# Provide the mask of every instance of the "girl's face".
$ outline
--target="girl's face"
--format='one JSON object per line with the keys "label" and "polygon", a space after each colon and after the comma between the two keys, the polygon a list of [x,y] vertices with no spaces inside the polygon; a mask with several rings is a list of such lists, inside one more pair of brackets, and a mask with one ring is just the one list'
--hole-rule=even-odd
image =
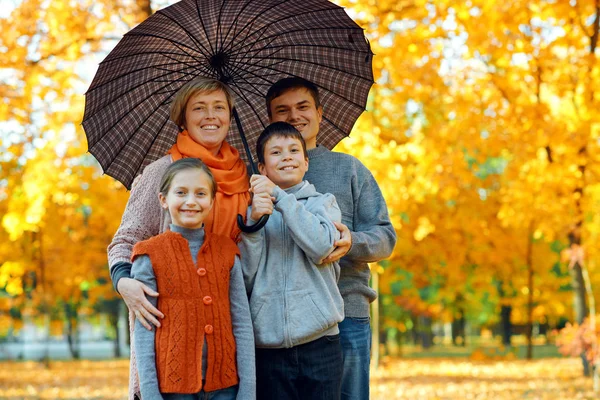
{"label": "girl's face", "polygon": [[173,224],[180,227],[192,229],[196,229],[202,227],[204,221],[213,206],[214,200],[212,196],[212,189],[210,177],[204,171],[197,169],[189,169],[180,171],[174,176],[168,192],[166,196],[159,192],[159,199],[162,207],[169,211]]}
{"label": "girl's face", "polygon": [[225,139],[229,130],[231,117],[229,109],[229,105],[225,93],[219,90],[208,93],[204,92],[200,92],[191,97],[186,106],[184,127],[188,132],[191,138],[211,152],[216,155],[220,150],[222,143]]}

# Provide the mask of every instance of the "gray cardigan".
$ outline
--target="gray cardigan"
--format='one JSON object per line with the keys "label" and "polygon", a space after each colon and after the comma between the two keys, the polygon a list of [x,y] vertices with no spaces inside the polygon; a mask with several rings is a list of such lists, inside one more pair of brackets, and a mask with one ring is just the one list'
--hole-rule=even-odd
{"label": "gray cardigan", "polygon": [[[242,265],[246,287],[250,300],[250,307],[254,328],[256,346],[260,348],[287,348],[310,342],[324,336],[339,334],[337,323],[343,320],[343,301],[338,289],[339,267],[337,263],[322,264],[322,260],[332,251],[334,242],[340,235],[332,222],[341,220],[340,212],[333,195],[316,193],[314,186],[305,181],[284,191],[277,187],[274,191],[274,210],[265,227],[255,233],[243,234],[240,245]],[[250,220],[251,207],[247,213]]]}
{"label": "gray cardigan", "polygon": [[[230,273],[230,285],[229,289],[230,297],[232,326],[236,344],[236,353],[239,381],[238,400],[252,400],[256,398],[256,386],[253,333],[249,310],[248,300],[245,291],[241,265],[237,257]],[[133,340],[137,356],[137,364],[141,393],[143,400],[163,400],[159,391],[155,360],[155,327],[151,332],[143,327],[136,318]],[[143,283],[152,289],[157,291],[156,280],[150,260],[146,254],[136,258],[132,265],[131,277]],[[204,241],[204,229],[186,229],[171,224],[171,230],[180,234],[187,239],[194,263],[197,263],[197,254]],[[205,342],[202,357],[202,373],[204,378],[206,371],[207,356],[206,352],[208,347]],[[147,296],[148,300],[155,306],[158,298]]]}
{"label": "gray cardigan", "polygon": [[386,204],[378,185],[371,173],[360,161],[351,155],[330,151],[324,147],[319,146],[308,151],[309,159],[309,169],[303,178],[314,185],[318,192],[334,194],[342,214],[342,222],[351,230],[352,248],[340,261],[341,272],[339,286],[344,302],[345,317],[369,317],[369,303],[377,297],[377,293],[369,287],[370,270],[367,263],[379,261],[390,256],[396,243],[396,232],[390,221]]}

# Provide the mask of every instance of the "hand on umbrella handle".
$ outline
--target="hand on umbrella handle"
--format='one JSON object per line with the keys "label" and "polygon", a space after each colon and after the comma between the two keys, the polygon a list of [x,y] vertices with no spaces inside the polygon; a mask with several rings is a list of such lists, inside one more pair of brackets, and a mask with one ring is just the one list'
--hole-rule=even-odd
{"label": "hand on umbrella handle", "polygon": [[243,232],[248,233],[252,233],[256,232],[262,228],[264,227],[264,226],[267,222],[269,218],[269,215],[263,215],[258,221],[258,222],[253,225],[248,225],[250,226],[245,225],[244,222],[242,215],[238,214],[237,219],[238,226],[242,231]]}

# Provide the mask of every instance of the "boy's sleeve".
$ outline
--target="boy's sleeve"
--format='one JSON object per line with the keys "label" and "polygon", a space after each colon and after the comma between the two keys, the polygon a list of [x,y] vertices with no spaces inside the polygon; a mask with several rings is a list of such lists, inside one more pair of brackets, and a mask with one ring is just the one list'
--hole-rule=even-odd
{"label": "boy's sleeve", "polygon": [[256,400],[256,394],[255,347],[253,329],[248,300],[245,290],[244,281],[240,259],[236,256],[234,265],[231,270],[230,275],[230,285],[229,289],[230,293],[231,317],[236,346],[236,351],[237,367],[239,379],[239,387],[237,397],[240,400]]}
{"label": "boy's sleeve", "polygon": [[[238,245],[241,256],[241,267],[246,290],[248,297],[251,295],[255,279],[264,251],[266,245],[265,232],[266,227],[264,227],[255,233],[241,233],[241,239]],[[249,207],[247,213],[247,219],[248,223],[255,223],[255,221],[251,219],[251,207]]]}
{"label": "boy's sleeve", "polygon": [[385,200],[377,183],[368,169],[359,163],[358,174],[358,193],[354,206],[354,225],[351,233],[352,243],[350,251],[343,257],[362,262],[377,262],[390,256],[396,243],[396,232],[390,220]]}
{"label": "boy's sleeve", "polygon": [[[155,328],[153,325],[151,331],[147,330],[136,318],[135,322],[133,336],[133,344],[135,348],[136,358],[140,384],[141,395],[144,400],[161,400],[163,399],[159,389],[156,366],[155,347]],[[153,290],[157,290],[156,280],[151,263],[150,258],[146,255],[142,255],[135,258],[131,271],[131,277],[143,283]],[[157,298],[149,296],[145,296],[156,308],[157,304]]]}
{"label": "boy's sleeve", "polygon": [[130,277],[131,259],[132,250],[135,244],[158,234],[160,229],[161,207],[157,197],[159,181],[163,167],[162,163],[150,164],[139,177],[135,180],[119,227],[108,247],[108,261],[114,288],[116,289],[118,280],[123,277]]}
{"label": "boy's sleeve", "polygon": [[318,200],[313,202],[309,211],[293,194],[288,194],[277,186],[273,192],[276,199],[275,208],[282,213],[283,219],[294,241],[304,252],[314,264],[318,265],[322,264],[323,259],[327,257],[334,248],[334,243],[339,237],[339,232],[332,221],[341,222],[341,212],[333,194],[323,194]]}

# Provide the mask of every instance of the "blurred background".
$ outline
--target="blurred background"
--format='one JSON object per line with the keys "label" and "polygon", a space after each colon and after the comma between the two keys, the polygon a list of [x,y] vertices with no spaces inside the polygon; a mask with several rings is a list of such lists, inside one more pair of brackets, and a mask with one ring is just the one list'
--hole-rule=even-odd
{"label": "blurred background", "polygon": [[[600,103],[598,49],[600,5],[598,0],[336,0],[365,31],[373,49],[375,81],[367,108],[348,139],[343,140],[335,149],[355,155],[372,171],[384,193],[399,240],[391,259],[372,265],[373,285],[380,293],[373,307],[373,398],[468,398],[557,398],[596,398],[592,376],[597,358],[596,301],[600,285]],[[0,0],[0,358],[0,398],[124,398],[126,394],[129,340],[125,306],[111,287],[105,250],[118,226],[129,193],[119,183],[105,175],[89,152],[81,124],[85,92],[100,62],[128,30],[171,1],[129,0]]]}

